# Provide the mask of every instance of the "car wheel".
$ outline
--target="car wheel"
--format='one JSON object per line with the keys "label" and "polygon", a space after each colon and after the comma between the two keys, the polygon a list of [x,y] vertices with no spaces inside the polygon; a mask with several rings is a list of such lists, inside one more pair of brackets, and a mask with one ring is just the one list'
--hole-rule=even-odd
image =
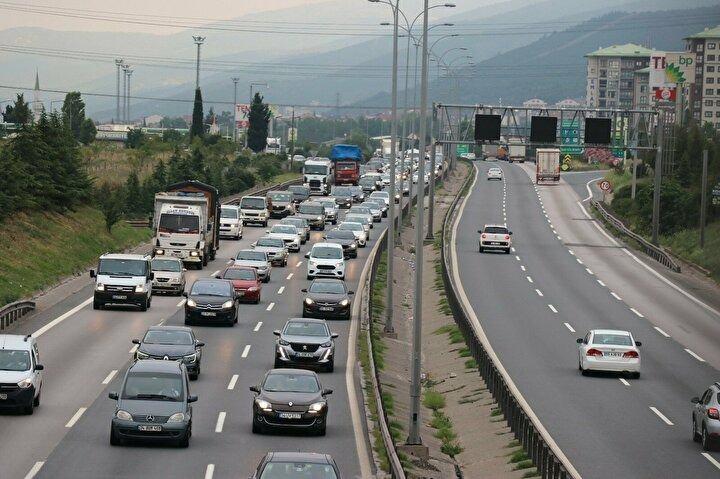
{"label": "car wheel", "polygon": [[508,248],[505,250],[505,254],[510,254],[511,251],[510,248]]}
{"label": "car wheel", "polygon": [[199,376],[199,373],[193,373],[188,375],[189,379],[195,381],[193,380],[197,380]]}
{"label": "car wheel", "polygon": [[207,266],[208,262],[208,255],[206,254],[204,254],[202,258],[202,266]]}
{"label": "car wheel", "polygon": [[275,369],[282,368],[283,366],[283,364],[276,358],[274,361],[274,367]]}
{"label": "car wheel", "polygon": [[334,357],[333,357],[326,367],[326,372],[330,373],[334,372]]}
{"label": "car wheel", "polygon": [[704,426],[702,430],[701,441],[702,449],[705,451],[710,451],[711,447],[710,438],[705,427]]}
{"label": "car wheel", "polygon": [[261,302],[261,298],[259,294],[258,297],[254,302],[254,304],[259,304]]}
{"label": "car wheel", "polygon": [[483,251],[484,251],[482,246],[478,246],[480,247],[478,249],[479,253],[483,253]]}
{"label": "car wheel", "polygon": [[308,274],[306,279],[308,280],[312,280],[313,278],[313,276],[309,275]]}
{"label": "car wheel", "polygon": [[147,310],[149,306],[147,298],[140,306],[140,311],[147,311]]}
{"label": "car wheel", "polygon": [[41,391],[39,391],[37,397],[35,397],[33,401],[33,405],[34,407],[38,407],[40,405],[41,395]]}
{"label": "car wheel", "polygon": [[27,415],[31,415],[34,413],[34,409],[32,401],[30,404],[23,407],[23,413]]}
{"label": "car wheel", "polygon": [[636,372],[631,375],[632,378],[638,380],[636,379],[640,379],[641,374],[640,372]]}
{"label": "car wheel", "polygon": [[693,416],[692,427],[692,436],[693,442],[700,442],[701,440],[701,435],[697,432],[696,423],[696,422]]}
{"label": "car wheel", "polygon": [[118,437],[118,436],[115,432],[114,428],[111,427],[110,438],[110,445],[113,446],[119,446],[123,443],[122,439]]}
{"label": "car wheel", "polygon": [[93,301],[93,309],[96,310],[101,310],[103,309],[103,305],[101,302],[97,301]]}
{"label": "car wheel", "polygon": [[316,434],[319,436],[325,436],[326,434],[326,424],[322,423],[324,424],[316,429]]}
{"label": "car wheel", "polygon": [[185,434],[178,442],[178,447],[182,448],[186,448],[190,446],[189,445],[191,435],[191,431],[189,428],[188,430]]}
{"label": "car wheel", "polygon": [[191,325],[191,321],[189,317],[187,316],[185,316],[184,323],[186,325]]}
{"label": "car wheel", "polygon": [[252,429],[252,433],[257,434],[263,434],[264,432],[264,427],[260,424],[258,422],[255,418],[253,418]]}

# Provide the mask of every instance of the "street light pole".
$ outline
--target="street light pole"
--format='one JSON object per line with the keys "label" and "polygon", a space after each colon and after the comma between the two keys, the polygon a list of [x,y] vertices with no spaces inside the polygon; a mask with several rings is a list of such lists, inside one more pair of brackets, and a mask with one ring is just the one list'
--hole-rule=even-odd
{"label": "street light pole", "polygon": [[194,43],[197,45],[196,69],[196,90],[200,88],[199,84],[200,68],[200,56],[201,46],[204,42],[207,37],[197,36],[193,36]]}
{"label": "street light pole", "polygon": [[660,204],[662,168],[663,141],[664,133],[664,115],[661,115],[658,124],[657,146],[655,162],[653,202],[652,219],[652,243],[657,246],[659,242]]}
{"label": "street light pole", "polygon": [[126,123],[126,102],[127,80],[127,72],[130,66],[126,64],[122,65],[123,75],[123,83],[122,94],[123,98],[122,105],[122,113],[121,117],[123,123]]}
{"label": "street light pole", "polygon": [[436,142],[435,129],[437,122],[437,108],[435,103],[432,104],[432,118],[430,127],[431,139],[430,164],[429,196],[428,207],[428,225],[425,239],[431,242],[434,238],[433,229],[434,200],[436,161]]}
{"label": "street light pole", "polygon": [[131,77],[134,70],[130,69],[126,70],[127,76],[127,90],[126,101],[127,105],[126,110],[127,121],[129,124],[131,120],[130,107]]}
{"label": "street light pole", "polygon": [[706,148],[702,153],[702,174],[701,197],[700,226],[700,249],[704,248],[705,244],[705,232],[707,208],[707,193],[708,171],[708,151]]}
{"label": "street light pole", "polygon": [[239,81],[239,77],[235,77],[231,78],[234,84],[234,91],[233,114],[233,142],[237,144],[237,126],[235,117],[237,105],[237,86]]}
{"label": "street light pole", "polygon": [[115,63],[117,67],[117,71],[116,94],[116,112],[115,121],[119,122],[121,121],[120,114],[120,82],[121,68],[123,63],[123,59],[115,59]]}

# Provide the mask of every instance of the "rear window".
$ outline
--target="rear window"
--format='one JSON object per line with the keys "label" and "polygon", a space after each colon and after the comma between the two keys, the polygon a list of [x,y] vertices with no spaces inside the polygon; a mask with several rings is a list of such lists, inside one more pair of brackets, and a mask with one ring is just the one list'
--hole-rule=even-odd
{"label": "rear window", "polygon": [[327,233],[326,236],[327,239],[349,239],[351,240],[355,238],[352,231],[343,230],[335,229],[337,230],[332,230]]}
{"label": "rear window", "polygon": [[486,227],[484,231],[485,233],[490,234],[507,234],[508,232],[507,228],[501,227]]}
{"label": "rear window", "polygon": [[239,251],[236,257],[237,260],[256,261],[266,261],[266,253],[248,250],[243,251]]}
{"label": "rear window", "polygon": [[284,243],[282,239],[270,238],[259,238],[256,244],[257,246],[266,247],[278,247],[280,248],[284,246]]}
{"label": "rear window", "polygon": [[592,344],[597,345],[610,345],[629,346],[633,346],[630,336],[626,335],[618,334],[600,333],[602,334],[594,334]]}
{"label": "rear window", "polygon": [[324,207],[319,204],[301,204],[299,208],[299,212],[303,214],[322,215],[324,212]]}
{"label": "rear window", "polygon": [[266,209],[266,203],[264,198],[256,198],[246,197],[242,199],[240,205],[241,209]]}
{"label": "rear window", "polygon": [[254,269],[227,269],[223,277],[224,279],[235,280],[256,280],[256,275]]}

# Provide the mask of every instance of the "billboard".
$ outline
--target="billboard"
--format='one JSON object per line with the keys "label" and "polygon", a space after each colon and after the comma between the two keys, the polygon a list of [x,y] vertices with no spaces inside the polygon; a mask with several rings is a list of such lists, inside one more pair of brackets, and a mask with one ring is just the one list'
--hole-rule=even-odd
{"label": "billboard", "polygon": [[675,97],[675,91],[678,85],[695,83],[695,69],[696,59],[694,53],[680,52],[654,52],[650,55],[649,76],[649,85],[656,99],[670,101],[674,101]]}
{"label": "billboard", "polygon": [[249,126],[249,118],[250,104],[235,104],[235,123],[237,129],[247,129]]}

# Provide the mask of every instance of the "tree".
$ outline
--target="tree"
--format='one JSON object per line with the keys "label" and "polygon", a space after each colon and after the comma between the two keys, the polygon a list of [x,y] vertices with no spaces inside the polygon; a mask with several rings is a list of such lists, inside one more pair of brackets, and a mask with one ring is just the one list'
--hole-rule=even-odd
{"label": "tree", "polygon": [[202,96],[200,88],[197,88],[195,92],[194,106],[193,107],[192,124],[190,130],[190,137],[203,137],[205,132],[203,121],[203,107]]}
{"label": "tree", "polygon": [[267,147],[268,126],[271,116],[270,110],[267,104],[263,103],[263,98],[260,93],[256,93],[252,101],[249,114],[249,127],[247,132],[248,138],[248,147],[256,153],[263,151]]}
{"label": "tree", "polygon": [[84,102],[81,98],[81,93],[76,91],[74,92],[69,92],[66,96],[62,108],[63,119],[65,123],[70,129],[75,139],[79,141],[81,132],[81,127],[85,119],[85,106]]}
{"label": "tree", "polygon": [[125,143],[126,148],[132,149],[136,149],[145,144],[146,136],[141,129],[130,129],[127,134],[127,137]]}
{"label": "tree", "polygon": [[24,101],[24,94],[17,94],[14,105],[8,105],[3,116],[5,122],[9,123],[24,124],[28,124],[32,122],[33,116],[28,103]]}
{"label": "tree", "polygon": [[122,214],[121,204],[122,204],[121,191],[116,187],[110,185],[109,183],[105,182],[98,191],[97,195],[100,208],[105,220],[106,229],[108,233],[111,233],[113,227],[119,220]]}
{"label": "tree", "polygon": [[125,212],[129,214],[137,214],[143,212],[143,199],[137,170],[132,170],[129,175],[126,181],[123,193],[124,193]]}
{"label": "tree", "polygon": [[215,115],[213,107],[210,107],[210,108],[207,115],[205,117],[204,123],[207,124],[212,124],[213,120],[213,119]]}
{"label": "tree", "polygon": [[85,118],[80,127],[80,132],[78,138],[80,142],[86,145],[90,144],[95,140],[97,131],[93,121],[89,118]]}

